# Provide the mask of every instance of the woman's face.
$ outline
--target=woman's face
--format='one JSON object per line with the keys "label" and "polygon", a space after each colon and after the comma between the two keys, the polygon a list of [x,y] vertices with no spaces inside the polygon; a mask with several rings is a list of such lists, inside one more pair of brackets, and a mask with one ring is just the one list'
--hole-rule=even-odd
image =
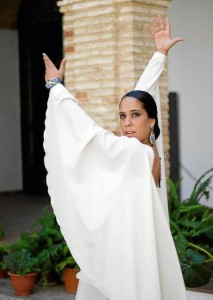
{"label": "woman's face", "polygon": [[120,125],[122,133],[122,135],[129,137],[135,137],[141,142],[145,144],[150,144],[149,139],[151,128],[155,123],[155,119],[153,119],[149,118],[147,113],[145,109],[143,107],[141,102],[135,98],[131,97],[126,97],[121,101],[119,109],[120,121]]}

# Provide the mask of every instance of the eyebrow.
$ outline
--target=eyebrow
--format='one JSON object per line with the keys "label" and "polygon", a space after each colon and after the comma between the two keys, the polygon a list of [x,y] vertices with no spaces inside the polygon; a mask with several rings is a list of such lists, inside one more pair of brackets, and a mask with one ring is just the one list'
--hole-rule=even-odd
{"label": "eyebrow", "polygon": [[[134,109],[130,110],[130,112],[139,112],[141,111],[137,109]],[[119,112],[119,114],[125,114],[125,112]]]}

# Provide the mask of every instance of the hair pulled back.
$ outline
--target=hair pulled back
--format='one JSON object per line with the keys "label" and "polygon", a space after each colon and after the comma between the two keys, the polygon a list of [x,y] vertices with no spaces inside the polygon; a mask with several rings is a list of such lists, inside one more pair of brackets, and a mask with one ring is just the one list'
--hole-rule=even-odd
{"label": "hair pulled back", "polygon": [[136,90],[128,92],[126,95],[125,94],[121,100],[121,102],[126,97],[131,97],[136,99],[141,102],[142,106],[145,110],[146,111],[149,118],[155,119],[155,123],[154,128],[155,139],[157,139],[159,137],[160,133],[160,129],[158,123],[158,117],[157,106],[155,101],[153,97],[148,93],[144,91]]}

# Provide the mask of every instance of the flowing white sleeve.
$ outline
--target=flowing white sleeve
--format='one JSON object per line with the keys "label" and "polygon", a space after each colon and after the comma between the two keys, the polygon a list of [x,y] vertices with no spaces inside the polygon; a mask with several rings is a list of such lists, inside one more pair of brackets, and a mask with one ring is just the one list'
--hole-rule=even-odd
{"label": "flowing white sleeve", "polygon": [[164,67],[166,56],[163,54],[159,52],[155,52],[141,76],[135,87],[135,90],[140,90],[145,91],[152,95],[152,96],[155,100],[156,97],[156,93],[158,86],[158,80]]}
{"label": "flowing white sleeve", "polygon": [[185,290],[176,251],[170,231],[151,172],[151,166],[153,155],[152,149],[133,138],[123,137],[118,137],[100,127],[75,103],[75,99],[62,85],[58,84],[51,89],[46,115],[44,139],[45,159],[45,165],[48,173],[47,178],[48,191],[51,198],[51,202],[63,235],[72,254],[88,282],[97,289],[107,298],[111,300],[172,300],[185,300]]}
{"label": "flowing white sleeve", "polygon": [[159,86],[158,81],[165,64],[166,56],[160,52],[156,52],[151,59],[148,64],[135,87],[135,90],[142,90],[147,92],[152,95],[156,102],[158,110],[158,118],[159,126],[161,130],[161,134],[157,140],[156,143],[161,159],[161,188],[158,189],[159,195],[168,221],[168,214],[167,193],[166,184],[165,165],[163,145],[162,123],[161,116],[161,110],[160,99]]}

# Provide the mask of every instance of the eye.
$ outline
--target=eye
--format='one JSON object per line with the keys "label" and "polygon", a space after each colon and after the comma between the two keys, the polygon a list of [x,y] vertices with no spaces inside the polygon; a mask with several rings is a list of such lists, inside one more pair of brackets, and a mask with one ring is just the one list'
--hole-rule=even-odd
{"label": "eye", "polygon": [[132,117],[136,117],[140,116],[140,113],[136,112],[135,111],[132,115]]}
{"label": "eye", "polygon": [[120,119],[124,119],[125,117],[125,115],[123,114],[118,115],[120,116]]}

